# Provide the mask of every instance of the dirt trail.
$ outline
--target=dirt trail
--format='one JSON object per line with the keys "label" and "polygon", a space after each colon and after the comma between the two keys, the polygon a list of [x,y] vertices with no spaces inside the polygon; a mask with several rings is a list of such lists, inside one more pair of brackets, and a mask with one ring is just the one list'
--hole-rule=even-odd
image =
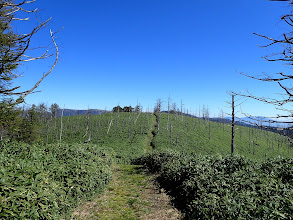
{"label": "dirt trail", "polygon": [[[122,219],[165,220],[171,220],[182,219],[180,212],[170,204],[170,199],[164,192],[164,190],[158,188],[155,182],[155,175],[146,174],[145,171],[138,166],[132,165],[120,165],[113,165],[113,179],[107,188],[106,188],[104,193],[91,202],[87,202],[78,207],[72,215],[72,219]],[[153,141],[157,131],[158,121],[158,116],[154,115],[155,118],[153,127],[148,136],[145,148],[145,153],[155,149]]]}
{"label": "dirt trail", "polygon": [[147,175],[140,167],[133,165],[115,165],[113,171],[113,179],[112,181],[103,194],[91,202],[86,203],[77,208],[72,217],[72,219],[136,219],[169,220],[182,219],[179,211],[175,209],[171,206],[169,197],[161,190],[157,187],[154,181],[155,176]]}

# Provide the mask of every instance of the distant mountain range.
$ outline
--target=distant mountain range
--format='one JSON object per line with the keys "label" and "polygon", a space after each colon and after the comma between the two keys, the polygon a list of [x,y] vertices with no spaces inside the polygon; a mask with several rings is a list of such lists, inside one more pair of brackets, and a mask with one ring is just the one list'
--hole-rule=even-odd
{"label": "distant mountain range", "polygon": [[[224,118],[210,118],[209,120],[216,122],[231,124],[232,118],[228,117]],[[242,120],[236,120],[235,118],[235,125],[243,126],[248,127],[255,127],[254,125],[247,123],[240,121]]]}
{"label": "distant mountain range", "polygon": [[59,109],[56,116],[61,117],[62,112],[63,110],[63,116],[70,116],[83,115],[87,115],[90,110],[90,112],[91,115],[96,115],[105,113],[109,112],[109,111],[97,109],[82,110],[70,109]]}
{"label": "distant mountain range", "polygon": [[[271,123],[268,121],[273,121],[273,119],[268,118],[261,116],[257,116],[255,117],[251,117],[235,118],[236,123],[237,122],[240,122],[246,124],[248,124],[253,126],[260,125],[258,126],[271,127],[282,127],[280,128],[289,127],[282,123],[281,124],[281,120],[279,123]],[[232,119],[231,117],[227,117],[225,118],[231,121]]]}

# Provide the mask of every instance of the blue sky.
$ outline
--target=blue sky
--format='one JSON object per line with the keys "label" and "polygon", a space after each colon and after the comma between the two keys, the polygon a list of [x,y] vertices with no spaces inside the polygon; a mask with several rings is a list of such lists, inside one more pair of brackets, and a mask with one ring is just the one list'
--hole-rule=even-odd
{"label": "blue sky", "polygon": [[[257,95],[264,96],[271,96],[275,93],[280,92],[276,85],[260,83],[240,75],[239,71],[254,75],[284,71],[292,71],[281,63],[272,63],[264,61],[261,57],[274,52],[274,48],[263,49],[257,46],[265,44],[265,40],[253,35],[254,32],[278,38],[284,32],[288,31],[287,27],[280,23],[280,17],[289,10],[288,3],[263,0],[224,0],[220,1],[170,0],[94,0],[82,1],[39,0],[33,5],[42,10],[39,17],[43,19],[53,17],[49,27],[56,31],[63,27],[65,28],[55,36],[60,50],[60,59],[55,69],[42,83],[38,88],[41,92],[30,95],[25,101],[29,104],[38,104],[42,102],[47,104],[56,103],[61,107],[78,109],[97,108],[110,110],[119,103],[121,106],[141,104],[145,110],[152,109],[157,99],[161,97],[166,108],[168,96],[180,106],[181,99],[185,107],[189,112],[198,111],[199,106],[208,106],[212,116],[217,116],[221,108],[226,112],[230,111],[226,102],[231,98],[225,93],[230,90],[237,91],[248,90]],[[46,72],[52,63],[51,59],[24,64],[18,71],[24,75],[14,83],[22,85],[23,89],[29,88]],[[270,116],[276,112],[270,106],[258,104],[249,100],[242,104],[243,111],[256,115]],[[34,40],[34,46],[50,44],[49,28],[39,34]],[[31,24],[16,23],[16,28],[20,31],[29,29]]]}

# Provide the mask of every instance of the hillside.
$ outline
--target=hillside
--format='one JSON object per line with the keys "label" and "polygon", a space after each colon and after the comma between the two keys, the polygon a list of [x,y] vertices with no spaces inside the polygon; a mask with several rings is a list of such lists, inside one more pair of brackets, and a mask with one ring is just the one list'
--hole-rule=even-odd
{"label": "hillside", "polygon": [[[231,128],[229,124],[225,123],[215,122],[192,117],[187,117],[178,115],[162,113],[157,115],[156,135],[153,141],[154,149],[161,150],[172,149],[178,151],[182,151],[190,153],[209,154],[207,155],[216,154],[226,155],[230,154],[231,138]],[[251,127],[236,126],[235,143],[235,153],[241,155],[255,159],[262,159],[279,156],[292,157],[293,153],[287,138],[276,133]]]}
{"label": "hillside", "polygon": [[[109,148],[114,150],[117,159],[121,161],[128,161],[132,158],[139,156],[150,150],[149,147],[152,135],[151,132],[155,122],[155,116],[150,113],[123,113],[108,113],[97,115],[86,115],[72,116],[52,119],[44,126],[41,134],[43,142],[48,143],[60,143],[60,133],[61,135],[61,142],[73,144],[74,143],[83,143],[94,144],[103,147]],[[61,119],[62,121],[62,133],[61,130]]]}
{"label": "hillside", "polygon": [[[157,197],[155,192],[165,192],[171,197],[172,201],[186,219],[234,218],[239,215],[246,219],[254,219],[263,216],[272,219],[277,219],[281,216],[288,218],[293,215],[293,210],[291,209],[293,188],[292,182],[293,176],[292,148],[286,137],[279,134],[250,127],[237,126],[235,138],[235,155],[230,156],[231,128],[228,124],[174,114],[160,113],[134,113],[108,113],[97,115],[84,115],[50,118],[43,122],[39,143],[30,145],[28,144],[3,142],[0,146],[1,186],[4,190],[0,216],[6,218],[67,218],[85,207],[88,200],[93,201],[89,210],[84,216],[103,216],[116,215],[117,210],[125,210],[123,215],[136,219],[152,213],[137,210],[140,209],[147,210],[152,207],[154,212],[159,209],[154,198],[147,198],[147,191],[152,187],[153,197]],[[145,181],[149,172],[155,172],[156,184]],[[168,207],[160,210],[167,215]],[[115,212],[108,213],[108,210],[115,208]],[[151,205],[143,201],[152,201]],[[149,169],[146,173],[142,168]],[[178,217],[176,209],[174,215]]]}
{"label": "hillside", "polygon": [[[230,154],[231,136],[231,128],[229,124],[180,115],[174,114],[161,113],[154,115],[150,113],[108,113],[97,115],[82,115],[62,118],[62,133],[61,141],[67,143],[82,143],[87,142],[104,147],[112,148],[117,153],[117,157],[122,157],[127,160],[128,154],[139,156],[152,148],[146,146],[151,144],[154,149],[159,150],[169,149],[204,154],[218,154],[225,155]],[[235,153],[255,159],[262,159],[279,156],[292,157],[293,151],[287,139],[283,136],[276,133],[251,127],[236,126],[235,143]],[[43,129],[42,138],[44,142],[55,143],[60,141],[61,118],[57,118],[50,121],[50,123]],[[151,140],[153,134],[155,137]]]}

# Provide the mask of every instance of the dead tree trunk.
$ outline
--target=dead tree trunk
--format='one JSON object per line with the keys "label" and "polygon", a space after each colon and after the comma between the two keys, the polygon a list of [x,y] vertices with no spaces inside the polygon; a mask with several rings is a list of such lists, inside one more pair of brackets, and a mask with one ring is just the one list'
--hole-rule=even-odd
{"label": "dead tree trunk", "polygon": [[61,120],[60,133],[59,140],[61,144],[62,137],[63,123],[62,121],[63,117],[64,108],[63,107],[61,114]]}
{"label": "dead tree trunk", "polygon": [[167,131],[169,128],[169,121],[170,107],[170,103],[171,99],[169,95],[168,100],[168,109],[167,122]]}
{"label": "dead tree trunk", "polygon": [[211,130],[210,119],[209,122],[209,140],[211,140]]}
{"label": "dead tree trunk", "polygon": [[170,125],[170,145],[172,145],[172,129],[173,125],[171,123]]}
{"label": "dead tree trunk", "polygon": [[234,96],[236,95],[232,95],[232,121],[231,126],[232,128],[231,132],[232,130],[231,145],[231,153],[233,156],[234,152],[234,145],[235,129],[235,123],[234,116],[235,118],[234,103]]}
{"label": "dead tree trunk", "polygon": [[111,124],[112,126],[113,119],[111,119],[111,120],[108,127],[107,134],[107,136],[110,130]]}

